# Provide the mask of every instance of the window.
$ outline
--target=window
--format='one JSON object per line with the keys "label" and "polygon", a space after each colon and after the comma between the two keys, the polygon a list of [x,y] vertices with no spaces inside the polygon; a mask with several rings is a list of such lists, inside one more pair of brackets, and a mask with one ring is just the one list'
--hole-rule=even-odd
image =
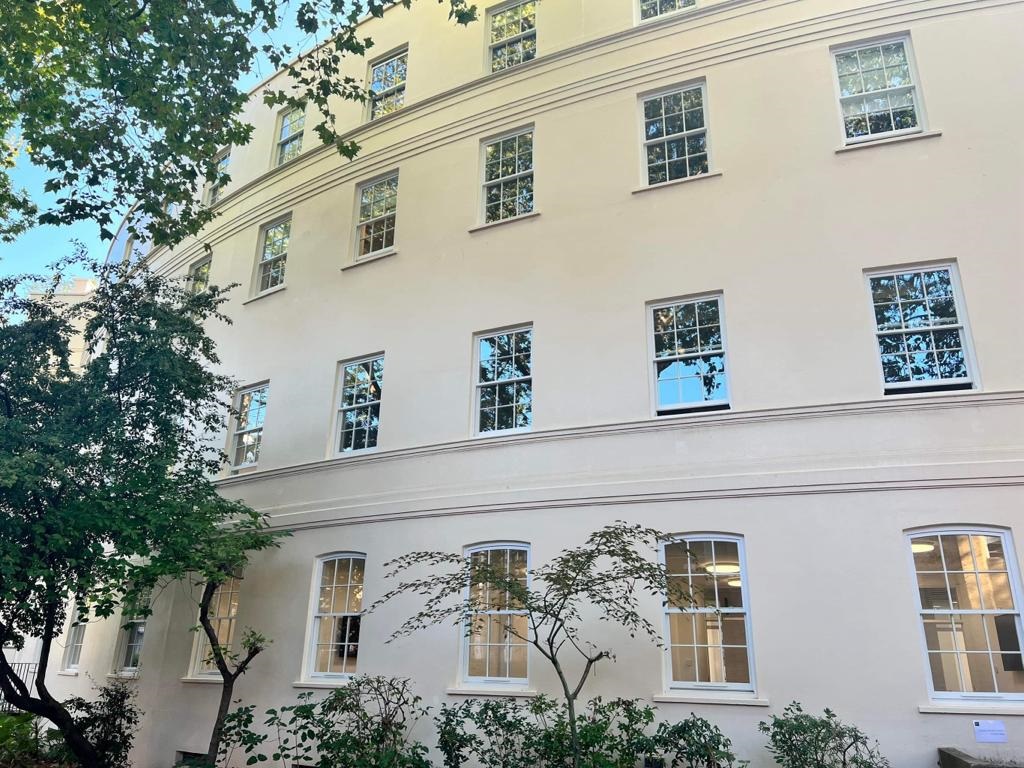
{"label": "window", "polygon": [[504,8],[492,14],[490,18],[490,43],[489,48],[492,73],[500,71],[534,59],[536,55],[536,1],[528,0]]}
{"label": "window", "polygon": [[230,163],[230,147],[223,150],[216,155],[214,160],[217,176],[210,182],[208,192],[208,204],[213,205],[217,202],[223,189],[223,183],[220,178],[227,173]]}
{"label": "window", "polygon": [[646,20],[695,6],[695,0],[640,0],[640,16],[641,20]]}
{"label": "window", "polygon": [[695,602],[678,605],[670,601],[666,607],[665,620],[668,639],[669,687],[705,687],[753,690],[750,632],[746,586],[747,573],[740,537],[712,536],[685,536],[663,544],[664,561],[674,593],[690,594]]}
{"label": "window", "polygon": [[[471,575],[470,599],[473,606],[478,608],[470,620],[471,625],[466,644],[465,678],[470,681],[526,683],[528,676],[528,621],[525,612],[518,609],[512,596],[508,592],[495,590],[484,580],[474,581]],[[476,548],[467,551],[471,569],[485,567],[504,576],[517,579],[524,585],[528,584],[529,548],[521,544],[502,544]]]}
{"label": "window", "polygon": [[848,47],[834,52],[841,110],[846,141],[850,143],[919,130],[921,118],[908,48],[909,39],[897,39],[852,48]]}
{"label": "window", "polygon": [[258,292],[261,293],[284,284],[286,264],[290,237],[291,220],[288,219],[272,225],[265,228],[263,232],[260,257],[258,267]]}
{"label": "window", "polygon": [[189,270],[188,277],[188,289],[194,296],[206,291],[209,286],[209,275],[211,264],[211,259],[207,258],[200,261],[192,265]]}
{"label": "window", "polygon": [[[116,658],[116,671],[120,673],[135,673],[139,668],[147,620],[143,610],[125,606],[122,612],[122,624],[119,641],[119,646]],[[144,594],[139,597],[138,605],[150,605],[150,595]]]}
{"label": "window", "polygon": [[[223,648],[231,648],[234,638],[241,577],[231,576],[217,587],[212,597],[209,610],[209,619],[214,629],[217,639],[217,644]],[[205,631],[200,627],[197,631],[192,669],[193,673],[201,675],[217,673],[218,671],[211,659],[211,647]]]}
{"label": "window", "polygon": [[256,465],[259,459],[262,443],[262,433],[269,389],[269,385],[265,384],[244,390],[239,395],[233,442],[233,468]]}
{"label": "window", "polygon": [[975,694],[1024,699],[1024,661],[1021,654],[1021,642],[1020,583],[1008,534],[993,530],[941,530],[911,534],[909,540],[918,589],[920,613],[933,694],[940,698]]}
{"label": "window", "polygon": [[477,392],[478,414],[478,432],[482,433],[502,430],[527,429],[532,425],[532,328],[524,327],[478,338],[478,375]]}
{"label": "window", "polygon": [[869,274],[868,279],[873,306],[884,389],[886,394],[969,388],[973,385],[969,368],[965,325],[954,267],[948,266],[918,268]]}
{"label": "window", "polygon": [[66,639],[62,663],[62,671],[78,671],[86,627],[86,622],[82,620],[76,608],[73,614]]}
{"label": "window", "polygon": [[406,84],[408,51],[405,50],[385,60],[371,66],[370,83],[371,98],[370,113],[370,120],[395,112],[404,106],[404,96]]}
{"label": "window", "polygon": [[359,188],[359,219],[357,228],[358,258],[372,255],[394,247],[398,187],[398,175],[394,174],[385,178],[364,185]]}
{"label": "window", "polygon": [[648,184],[651,185],[708,173],[709,169],[707,132],[705,122],[705,100],[704,85],[700,84],[643,99],[644,127],[644,151]]}
{"label": "window", "polygon": [[297,108],[292,108],[282,113],[280,117],[280,125],[276,151],[276,165],[281,165],[297,157],[301,153],[304,124],[304,110]]}
{"label": "window", "polygon": [[363,594],[365,559],[363,555],[347,554],[322,559],[319,565],[318,594],[314,610],[312,632],[314,647],[312,670],[314,676],[350,675],[356,673]]}
{"label": "window", "polygon": [[485,164],[484,187],[484,219],[486,223],[512,218],[533,212],[533,130],[523,132],[502,138],[485,145],[484,160]]}
{"label": "window", "polygon": [[729,408],[729,398],[721,297],[709,297],[657,305],[650,308],[653,326],[653,358],[656,406],[658,415],[704,408]]}
{"label": "window", "polygon": [[343,365],[340,403],[338,417],[338,452],[349,452],[375,447],[377,443],[381,408],[384,359],[382,355]]}

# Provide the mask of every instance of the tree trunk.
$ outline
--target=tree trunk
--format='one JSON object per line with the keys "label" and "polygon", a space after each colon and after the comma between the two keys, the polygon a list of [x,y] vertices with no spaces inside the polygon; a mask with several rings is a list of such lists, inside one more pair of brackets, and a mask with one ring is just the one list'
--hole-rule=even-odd
{"label": "tree trunk", "polygon": [[557,652],[548,656],[558,676],[565,696],[572,748],[572,768],[579,768],[580,758],[580,745],[577,727],[575,705],[576,695],[570,687],[560,663],[557,658]]}
{"label": "tree trunk", "polygon": [[229,710],[232,698],[235,681],[236,677],[228,675],[223,681],[220,700],[206,756],[207,764],[215,767],[223,734],[224,722]]}

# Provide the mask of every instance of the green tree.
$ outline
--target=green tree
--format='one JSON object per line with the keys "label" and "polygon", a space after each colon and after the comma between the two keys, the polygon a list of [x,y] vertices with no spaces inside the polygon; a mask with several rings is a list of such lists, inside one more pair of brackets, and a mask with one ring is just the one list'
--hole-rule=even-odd
{"label": "green tree", "polygon": [[[221,468],[223,457],[212,441],[222,427],[231,380],[213,370],[219,361],[203,323],[219,319],[223,293],[218,287],[193,296],[182,285],[140,269],[130,273],[120,266],[101,273],[98,287],[90,299],[70,307],[54,296],[60,273],[40,298],[24,298],[25,277],[0,280],[0,645],[18,647],[28,637],[42,638],[42,656],[33,690],[19,679],[6,655],[0,654],[0,693],[18,709],[49,720],[61,731],[71,751],[85,768],[105,766],[108,760],[89,739],[81,721],[49,692],[47,671],[52,642],[62,631],[70,601],[81,618],[112,616],[117,609],[148,611],[140,597],[168,579],[193,571],[208,545],[243,552],[272,545],[260,515],[243,504],[219,496],[210,478]],[[84,334],[90,359],[78,371],[69,363],[69,343],[77,319],[87,318]]]}
{"label": "green tree", "polygon": [[[289,73],[295,86],[266,92],[265,97],[272,104],[312,105],[322,116],[315,129],[321,139],[351,157],[357,146],[340,138],[332,105],[335,99],[366,100],[366,86],[340,73],[345,55],[364,53],[373,41],[359,34],[358,21],[366,15],[380,16],[394,3],[384,0],[80,0],[9,0],[0,6],[0,239],[10,240],[33,223],[65,224],[81,220],[97,221],[105,238],[132,204],[138,204],[131,229],[145,229],[156,243],[174,243],[197,231],[215,215],[199,200],[198,187],[207,179],[223,184],[229,179],[213,163],[219,148],[248,143],[253,129],[240,116],[247,97],[236,85],[262,58]],[[39,213],[28,195],[13,185],[10,174],[20,150],[28,152],[32,162],[46,170],[46,190],[57,194],[55,206]],[[295,60],[291,46],[274,43],[275,30],[296,25],[315,46]],[[450,16],[463,25],[475,18],[475,8],[462,0],[438,0],[451,4]]]}
{"label": "green tree", "polygon": [[[409,618],[393,633],[391,639],[409,635],[433,625],[453,623],[469,635],[485,611],[496,608],[518,611],[526,617],[526,633],[517,632],[514,623],[507,625],[509,633],[536,649],[557,675],[566,707],[574,768],[578,768],[582,752],[577,723],[577,701],[596,664],[615,657],[611,649],[583,637],[587,611],[597,615],[599,620],[623,627],[631,637],[642,636],[661,646],[661,632],[641,611],[640,596],[646,594],[662,602],[671,599],[675,605],[693,605],[691,595],[669,579],[665,567],[653,555],[664,535],[656,530],[620,521],[591,533],[582,545],[563,551],[549,562],[522,574],[483,558],[468,558],[461,554],[432,551],[412,552],[387,564],[390,579],[410,570],[426,570],[427,575],[404,580],[372,605],[370,611],[401,595],[414,595],[426,606]],[[582,668],[574,675],[567,667],[566,653],[582,662]]]}

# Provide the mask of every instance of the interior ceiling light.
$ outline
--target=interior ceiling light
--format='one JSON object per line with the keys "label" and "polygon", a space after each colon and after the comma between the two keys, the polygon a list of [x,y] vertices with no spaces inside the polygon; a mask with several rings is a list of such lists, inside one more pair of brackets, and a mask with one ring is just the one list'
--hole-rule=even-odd
{"label": "interior ceiling light", "polygon": [[734,587],[738,588],[742,586],[742,583],[740,579],[731,579],[727,581],[727,586]]}
{"label": "interior ceiling light", "polygon": [[935,546],[933,543],[923,542],[912,542],[912,552],[916,554],[919,553],[925,553],[935,551]]}
{"label": "interior ceiling light", "polygon": [[712,563],[704,566],[705,571],[710,574],[719,575],[728,575],[740,573],[740,565],[733,563]]}

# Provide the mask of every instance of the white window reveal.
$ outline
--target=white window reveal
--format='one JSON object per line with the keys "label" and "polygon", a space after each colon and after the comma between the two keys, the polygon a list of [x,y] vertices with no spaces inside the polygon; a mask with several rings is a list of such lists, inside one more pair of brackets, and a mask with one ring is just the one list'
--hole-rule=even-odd
{"label": "white window reveal", "polygon": [[397,111],[404,106],[407,73],[408,53],[407,50],[372,66],[370,78],[371,104],[371,120]]}
{"label": "white window reveal", "polygon": [[721,409],[730,407],[723,326],[722,297],[717,296],[652,306],[655,397],[658,416],[698,409]]}
{"label": "white window reveal", "polygon": [[670,599],[665,608],[666,635],[668,639],[669,687],[696,687],[753,690],[750,626],[746,590],[746,571],[741,538],[716,535],[683,537],[663,544],[663,556],[673,593],[691,595],[695,603],[674,604]]}
{"label": "white window reveal", "polygon": [[1024,700],[1024,660],[1022,656],[1021,585],[1008,535],[1001,530],[940,530],[912,534],[909,539],[918,590],[921,623],[930,673],[932,694],[937,698],[968,698],[974,695]]}
{"label": "white window reveal", "polygon": [[705,87],[700,84],[643,99],[644,135],[644,151],[647,173],[647,183],[651,185],[706,174],[709,170],[708,142],[705,115]]}
{"label": "white window reveal", "polygon": [[[474,580],[471,574],[470,601],[475,610],[470,620],[470,628],[465,647],[465,680],[473,682],[526,683],[528,676],[528,625],[527,616],[509,592],[496,589],[485,579]],[[471,568],[485,568],[506,578],[514,578],[526,586],[528,582],[529,548],[525,545],[507,545],[501,544],[475,548],[468,551]]]}
{"label": "white window reveal", "polygon": [[359,191],[359,219],[357,228],[358,258],[369,256],[394,248],[398,187],[398,174],[394,174],[386,178],[363,185]]}
{"label": "white window reveal", "polygon": [[478,338],[478,373],[477,392],[479,433],[518,429],[528,429],[532,423],[532,328],[524,327]]}
{"label": "white window reveal", "polygon": [[291,219],[264,228],[258,267],[258,292],[261,293],[284,284],[290,236]]}
{"label": "white window reveal", "polygon": [[318,591],[314,608],[312,627],[313,647],[311,676],[347,676],[356,673],[362,608],[365,561],[364,555],[346,554],[322,559],[319,563]]}
{"label": "white window reveal", "polygon": [[695,0],[640,0],[640,16],[641,20],[647,20],[695,6]]}
{"label": "white window reveal", "polygon": [[344,453],[376,447],[378,438],[383,383],[384,357],[380,356],[345,364],[342,369],[341,395],[338,416],[338,451]]}
{"label": "white window reveal", "polygon": [[949,265],[870,274],[868,278],[873,307],[885,394],[955,389],[969,389],[972,385],[962,304],[958,297],[959,289],[953,267]]}
{"label": "white window reveal", "polygon": [[292,108],[281,114],[279,131],[276,152],[276,165],[281,165],[295,158],[301,153],[305,114],[302,109]]}
{"label": "white window reveal", "polygon": [[253,466],[258,463],[262,445],[262,434],[270,385],[265,384],[244,390],[239,394],[233,439],[233,468]]}
{"label": "white window reveal", "polygon": [[834,54],[845,136],[849,143],[920,130],[921,118],[906,38],[838,50]]}
{"label": "white window reveal", "polygon": [[[212,597],[209,610],[209,620],[214,629],[218,646],[231,650],[235,637],[235,629],[239,600],[241,578],[232,575],[217,587]],[[218,670],[212,660],[212,652],[209,639],[201,626],[197,631],[192,670],[194,674],[203,675],[216,674]]]}
{"label": "white window reveal", "polygon": [[492,14],[490,21],[490,50],[491,71],[495,72],[510,68],[536,58],[536,0],[527,0],[504,8]]}
{"label": "white window reveal", "polygon": [[485,145],[484,156],[484,222],[488,223],[508,219],[533,212],[534,198],[533,131],[529,130],[494,141]]}

